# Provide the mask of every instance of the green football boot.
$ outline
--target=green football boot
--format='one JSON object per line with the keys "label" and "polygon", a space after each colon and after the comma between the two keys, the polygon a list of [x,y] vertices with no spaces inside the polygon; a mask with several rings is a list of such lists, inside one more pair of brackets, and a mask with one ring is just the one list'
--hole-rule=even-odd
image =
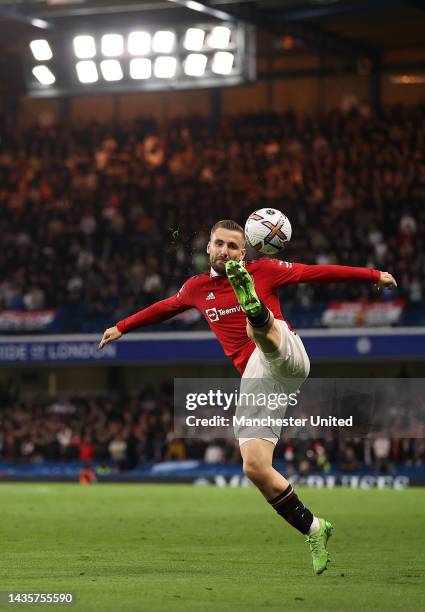
{"label": "green football boot", "polygon": [[254,287],[253,279],[241,262],[233,260],[228,260],[225,267],[228,279],[244,312],[249,316],[256,316],[261,312],[262,306]]}
{"label": "green football boot", "polygon": [[320,525],[320,529],[313,534],[307,537],[306,542],[309,543],[312,556],[314,573],[319,574],[326,570],[328,562],[330,561],[330,557],[326,547],[328,539],[332,535],[333,525],[329,522],[321,518],[319,519]]}

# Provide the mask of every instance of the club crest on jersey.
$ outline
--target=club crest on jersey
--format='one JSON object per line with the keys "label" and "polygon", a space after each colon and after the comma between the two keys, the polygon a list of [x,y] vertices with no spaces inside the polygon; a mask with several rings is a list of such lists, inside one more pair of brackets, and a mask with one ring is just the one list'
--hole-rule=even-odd
{"label": "club crest on jersey", "polygon": [[211,300],[215,299],[215,296],[213,292],[211,292],[213,291],[209,292],[206,298],[206,300]]}
{"label": "club crest on jersey", "polygon": [[214,322],[219,320],[219,316],[216,308],[210,308],[205,311],[207,315],[211,322]]}

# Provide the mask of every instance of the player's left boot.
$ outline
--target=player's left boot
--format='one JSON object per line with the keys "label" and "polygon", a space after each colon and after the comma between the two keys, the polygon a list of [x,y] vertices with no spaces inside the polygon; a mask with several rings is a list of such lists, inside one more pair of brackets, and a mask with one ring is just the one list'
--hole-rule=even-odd
{"label": "player's left boot", "polygon": [[262,304],[256,293],[254,286],[253,279],[245,268],[242,263],[234,260],[230,260],[226,262],[226,273],[238,300],[244,312],[249,316],[255,316],[261,312],[262,308]]}
{"label": "player's left boot", "polygon": [[314,573],[319,574],[326,570],[330,557],[326,547],[328,539],[332,535],[333,525],[329,522],[323,519],[319,518],[320,526],[319,530],[313,534],[307,537],[306,542],[309,543],[312,556]]}

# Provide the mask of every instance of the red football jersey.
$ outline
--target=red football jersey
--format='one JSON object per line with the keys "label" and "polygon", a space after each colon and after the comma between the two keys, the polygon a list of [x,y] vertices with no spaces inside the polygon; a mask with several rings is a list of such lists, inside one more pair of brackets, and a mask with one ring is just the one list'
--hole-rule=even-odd
{"label": "red football jersey", "polygon": [[[187,280],[177,294],[158,302],[135,314],[116,323],[120,332],[125,333],[142,326],[156,324],[190,308],[196,308],[202,313],[211,329],[222,346],[225,353],[242,375],[255,344],[246,335],[246,317],[226,276],[217,275],[213,272],[197,275]],[[313,282],[342,282],[350,280],[364,280],[375,282],[379,280],[380,272],[373,269],[331,265],[307,265],[266,258],[245,262],[245,267],[252,276],[258,296],[273,313],[275,318],[284,320],[279,304],[278,288],[290,284]]]}

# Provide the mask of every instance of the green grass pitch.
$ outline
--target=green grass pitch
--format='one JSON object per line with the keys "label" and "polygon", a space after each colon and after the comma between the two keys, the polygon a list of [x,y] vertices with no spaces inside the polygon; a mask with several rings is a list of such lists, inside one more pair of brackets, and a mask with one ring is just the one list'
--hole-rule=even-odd
{"label": "green grass pitch", "polygon": [[[412,611],[424,608],[423,589],[425,574],[423,510],[425,506],[425,490],[326,490],[298,489],[301,498],[315,513],[332,521],[336,529],[329,543],[332,560],[329,570],[319,577],[312,573],[309,549],[302,536],[275,514],[254,488],[224,488],[175,485],[115,485],[1,484],[0,489],[0,518],[1,546],[0,591],[74,592],[78,602],[62,609],[89,611],[158,611],[353,610]],[[59,607],[37,605],[34,609],[45,610]]]}

